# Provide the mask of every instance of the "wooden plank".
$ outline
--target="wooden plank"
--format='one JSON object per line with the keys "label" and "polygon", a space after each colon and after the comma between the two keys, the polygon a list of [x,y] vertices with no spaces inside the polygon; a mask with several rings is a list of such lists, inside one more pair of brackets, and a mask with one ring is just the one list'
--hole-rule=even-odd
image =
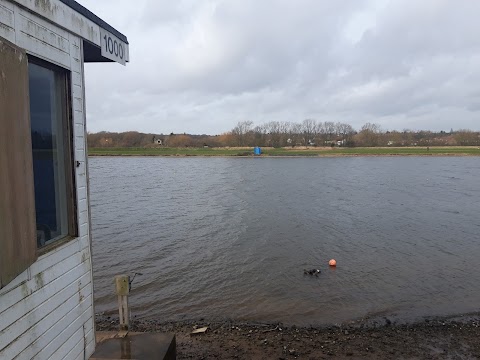
{"label": "wooden plank", "polygon": [[[79,158],[75,160],[79,162],[76,173],[78,182],[79,182],[79,187],[86,187],[86,163],[84,159],[84,156],[81,157],[83,158]],[[83,181],[81,184],[80,181]]]}
{"label": "wooden plank", "polygon": [[[44,322],[39,322],[33,326],[3,350],[0,350],[0,357],[3,359],[11,359],[15,358],[24,359],[30,359],[34,358],[41,359],[49,359],[49,357],[37,356],[35,355],[44,350],[46,345],[58,336],[64,336],[68,334],[68,337],[73,332],[83,328],[82,324],[86,322],[92,315],[92,309],[89,305],[89,299],[86,299],[72,309],[68,308],[62,308],[63,318],[52,325],[52,319],[56,317],[55,311],[48,317],[44,319]],[[68,323],[67,320],[73,319],[75,322],[75,318],[80,318],[76,323],[72,322]],[[73,317],[65,317],[71,313]],[[57,349],[53,349],[55,352]]]}
{"label": "wooden plank", "polygon": [[[72,60],[75,59],[80,60],[81,58],[80,50],[80,46],[78,43],[74,43],[70,42],[70,53]],[[70,34],[70,39],[75,36]]]}
{"label": "wooden plank", "polygon": [[54,30],[52,25],[42,21],[38,18],[34,17],[30,13],[23,11],[19,11],[19,22],[17,25],[17,29],[32,38],[44,43],[49,46],[67,54],[70,54],[70,42],[68,37],[68,33],[57,28]]}
{"label": "wooden plank", "polygon": [[77,72],[81,72],[82,70],[82,63],[80,59],[72,58],[71,63],[71,70]]}
{"label": "wooden plank", "polygon": [[[91,294],[91,287],[86,286],[90,284],[89,274],[84,274],[76,280],[58,292],[49,296],[48,292],[41,291],[34,297],[43,297],[44,302],[28,302],[34,306],[29,307],[27,312],[23,315],[22,308],[14,308],[4,316],[6,324],[0,325],[2,329],[0,332],[0,344],[9,344],[15,339],[25,332],[30,328],[47,317],[51,312],[55,310],[61,315],[60,309],[64,306],[65,310],[68,311],[77,303]],[[71,303],[66,303],[68,301]]]}
{"label": "wooden plank", "polygon": [[78,110],[74,110],[74,114],[75,124],[84,124],[83,109],[76,109]]}
{"label": "wooden plank", "polygon": [[79,213],[79,224],[86,224],[88,220],[88,215],[87,211],[82,211],[84,212]]}
{"label": "wooden plank", "polygon": [[0,23],[0,38],[3,38],[13,43],[14,41],[15,43],[15,31],[14,29],[4,25],[1,21]]}
{"label": "wooden plank", "polygon": [[[82,200],[87,198],[87,191],[86,187],[82,187],[77,189],[77,193],[78,201]],[[79,236],[82,236],[86,234],[86,231],[85,234],[79,234]]]}
{"label": "wooden plank", "polygon": [[75,359],[76,360],[81,360],[90,359],[95,350],[95,341],[89,341],[85,347],[85,351],[80,353]]}
{"label": "wooden plank", "polygon": [[82,345],[80,353],[76,354],[73,353],[75,353],[75,349],[71,349],[73,350],[68,354],[67,353],[66,359],[73,359],[78,360],[76,359],[82,360],[89,359],[92,354],[93,354],[94,350],[95,343],[94,340],[94,332],[92,329],[90,332],[85,335],[85,339],[83,344]]}
{"label": "wooden plank", "polygon": [[81,112],[83,108],[83,102],[82,98],[77,96],[76,98],[74,95],[73,100],[73,109],[78,112]]}
{"label": "wooden plank", "polygon": [[101,47],[100,38],[100,33],[99,26],[61,2],[55,0],[43,1],[21,0],[16,0],[20,5],[47,19],[53,23],[57,24],[61,27],[67,29],[80,36]]}
{"label": "wooden plank", "polygon": [[28,268],[3,288],[1,289],[0,290],[0,297],[1,297],[9,292],[22,285],[27,281],[29,280],[29,275]]}
{"label": "wooden plank", "polygon": [[[88,341],[87,337],[87,333],[85,333],[83,327],[78,331],[77,331],[71,336],[52,354],[46,357],[43,357],[43,354],[39,356],[40,359],[47,358],[51,360],[60,359],[70,359],[80,352],[75,349],[83,349],[85,345],[85,341]],[[68,335],[71,331],[70,326],[63,332],[67,334],[62,334],[66,339]],[[88,322],[84,323],[91,328],[94,328],[88,325]],[[93,337],[93,331],[89,338]],[[70,354],[74,355],[70,358]]]}
{"label": "wooden plank", "polygon": [[87,200],[85,199],[86,200],[82,200],[78,202],[78,211],[81,212],[87,211]]}
{"label": "wooden plank", "polygon": [[[12,359],[15,357],[22,359],[29,359],[33,358],[44,359],[48,359],[48,356],[43,356],[48,348],[50,353],[57,350],[64,342],[65,336],[69,337],[72,332],[83,328],[83,324],[87,323],[88,319],[92,319],[92,310],[88,298],[85,299],[72,308],[67,304],[59,308],[60,314],[53,312],[41,322],[37,323],[24,333],[11,344],[4,349],[0,351],[2,358]],[[66,333],[68,328],[71,333]]]}
{"label": "wooden plank", "polygon": [[[18,287],[23,285],[26,281],[30,280],[38,274],[56,265],[84,248],[83,244],[79,244],[81,241],[80,236],[84,236],[87,234],[79,234],[79,238],[74,239],[55,249],[39,257],[37,261],[29,268],[30,272],[30,278],[26,271],[20,275],[13,281],[4,288],[0,290],[0,296],[4,295]],[[0,303],[0,313],[15,303],[8,302],[13,298],[9,297],[4,297]],[[31,293],[33,290],[27,286],[28,293]],[[24,290],[21,291],[17,289],[20,292],[24,292]],[[14,302],[20,301],[18,300]]]}
{"label": "wooden plank", "polygon": [[72,85],[73,85],[77,86],[82,87],[82,77],[81,73],[76,71],[72,71]]}
{"label": "wooden plank", "polygon": [[[85,131],[84,133],[84,127],[82,123],[76,123],[74,126],[74,133],[75,137],[78,137],[82,139],[83,142],[84,140]],[[82,149],[84,148],[82,145]]]}
{"label": "wooden plank", "polygon": [[78,247],[77,243],[81,240],[79,238],[75,238],[61,246],[52,250],[44,255],[40,256],[36,263],[32,265],[31,270],[32,277],[53,267],[70,257],[75,255],[78,251]]}
{"label": "wooden plank", "polygon": [[32,38],[23,32],[17,31],[16,40],[17,44],[22,47],[26,49],[28,53],[33,55],[37,57],[55,64],[66,69],[70,69],[70,56],[66,53],[59,50],[44,43],[37,39]]}
{"label": "wooden plank", "polygon": [[[78,318],[72,320],[70,313],[62,322],[57,324],[54,328],[50,329],[48,334],[46,334],[45,338],[51,339],[52,336],[55,336],[53,340],[45,346],[41,347],[40,342],[34,347],[41,350],[37,352],[28,352],[20,354],[22,358],[28,358],[49,359],[52,353],[60,348],[69,338],[73,332],[82,329],[85,334],[83,345],[93,341],[94,335],[93,327],[94,325],[92,314],[88,312],[92,309],[88,308],[77,317]],[[65,356],[65,359],[69,359],[73,358],[78,354],[72,354]],[[67,320],[71,320],[71,324],[76,324],[71,326],[65,325]],[[44,344],[45,342],[42,335],[42,339],[41,343]],[[75,310],[76,314],[81,309]],[[63,327],[60,326],[61,323]]]}
{"label": "wooden plank", "polygon": [[14,11],[14,9],[15,5],[13,3],[8,0],[0,0],[0,5],[9,10]]}
{"label": "wooden plank", "polygon": [[[60,263],[49,270],[35,276],[24,284],[20,289],[16,289],[7,296],[3,296],[0,305],[4,309],[0,315],[3,319],[0,323],[0,330],[6,328],[11,322],[18,318],[18,314],[15,309],[18,309],[19,313],[24,313],[26,309],[32,309],[58,292],[64,287],[79,278],[86,273],[90,273],[90,262],[86,263],[82,263],[82,258],[88,258],[88,251],[76,254]],[[10,297],[14,297],[14,303],[5,309],[4,303],[11,304]],[[34,297],[29,295],[35,294]]]}
{"label": "wooden plank", "polygon": [[96,345],[95,341],[91,341],[88,345],[87,343],[85,354],[86,354],[86,358],[88,359],[92,356],[95,351],[96,347]]}
{"label": "wooden plank", "polygon": [[[75,160],[80,161],[85,161],[85,151],[84,149],[80,150],[76,149],[75,152]],[[77,167],[77,174],[84,174],[85,172],[84,173],[85,168],[83,168],[79,167],[78,169]]]}
{"label": "wooden plank", "polygon": [[90,246],[88,234],[83,236],[82,236],[81,240],[79,244],[80,248],[80,251],[84,251],[87,252],[89,256],[86,256],[85,259],[86,260],[90,261]]}
{"label": "wooden plank", "polygon": [[[84,237],[84,236],[88,236],[88,224],[82,224],[79,228],[79,236]],[[87,241],[88,243],[88,238]]]}
{"label": "wooden plank", "polygon": [[[72,335],[70,337],[57,351],[48,358],[50,360],[63,360],[67,358],[67,354],[72,351],[77,352],[83,348],[84,344],[83,333],[83,329],[79,329]],[[41,356],[39,359],[43,359]]]}
{"label": "wooden plank", "polygon": [[99,343],[100,343],[106,340],[111,339],[116,337],[118,333],[117,331],[97,331],[96,336],[96,342]]}
{"label": "wooden plank", "polygon": [[14,5],[6,1],[2,0],[0,2],[0,22],[4,25],[11,28],[14,28]]}
{"label": "wooden plank", "polygon": [[7,3],[3,1],[0,1],[0,37],[2,37],[13,43],[15,42],[14,14],[13,7],[8,7]]}
{"label": "wooden plank", "polygon": [[[77,175],[76,179],[77,183],[77,184],[80,188],[85,187],[86,187],[86,175]],[[79,229],[83,225],[87,224],[87,221],[81,221],[84,220],[80,218],[80,214],[78,214],[79,216],[78,221],[78,225]],[[79,166],[85,166],[87,165],[83,163],[83,164]],[[87,198],[88,196],[88,187],[87,189]],[[82,234],[81,236],[85,235],[86,234]],[[80,237],[80,232],[79,235]]]}
{"label": "wooden plank", "polygon": [[[76,177],[76,183],[78,187],[86,187],[87,185],[86,171],[87,165],[86,167],[86,162],[81,159],[77,160],[75,158],[75,161],[80,161],[81,165],[77,168]],[[79,219],[79,225],[82,223]],[[88,192],[88,187],[87,189],[87,194]]]}
{"label": "wooden plank", "polygon": [[75,136],[74,140],[75,148],[80,149],[84,149],[84,137],[82,136]]}
{"label": "wooden plank", "polygon": [[[72,86],[72,96],[74,100],[72,106],[73,104],[73,109],[74,111],[83,113],[83,104],[82,100],[83,96],[83,91],[82,87],[78,86]],[[83,114],[82,117],[81,125],[83,125]],[[75,99],[79,99],[76,102]]]}
{"label": "wooden plank", "polygon": [[0,215],[0,288],[2,288],[28,268],[37,259],[36,248],[36,230],[33,167],[31,145],[31,138],[28,71],[28,64],[25,51],[7,41],[0,39],[0,151]]}
{"label": "wooden plank", "polygon": [[208,327],[201,327],[203,328],[199,328],[194,330],[189,334],[192,335],[201,334],[205,333],[208,329]]}
{"label": "wooden plank", "polygon": [[[76,307],[72,312],[74,314],[68,314],[58,322],[35,345],[36,352],[29,351],[24,354],[21,354],[23,358],[27,358],[50,359],[54,353],[63,346],[74,333],[80,329],[82,330],[82,339],[85,332],[85,339],[87,339],[86,333],[93,333],[93,320],[91,311],[91,307],[86,306],[86,303]],[[77,354],[73,356],[64,357],[67,359],[74,358]]]}
{"label": "wooden plank", "polygon": [[28,53],[50,62],[58,65],[67,69],[71,69],[70,46],[68,38],[68,33],[52,24],[44,21],[30,13],[17,7],[15,14],[16,38],[16,44],[25,49]]}

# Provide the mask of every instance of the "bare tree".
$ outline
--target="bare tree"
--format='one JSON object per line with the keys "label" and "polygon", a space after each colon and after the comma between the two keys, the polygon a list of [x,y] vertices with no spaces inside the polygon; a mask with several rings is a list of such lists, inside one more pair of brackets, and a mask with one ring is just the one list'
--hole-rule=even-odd
{"label": "bare tree", "polygon": [[456,131],[454,137],[458,145],[467,146],[473,146],[480,145],[480,139],[479,134],[470,130],[465,129],[461,129]]}
{"label": "bare tree", "polygon": [[261,125],[257,126],[253,129],[255,146],[265,146],[265,145],[267,141],[267,134],[268,132],[265,125]]}
{"label": "bare tree", "polygon": [[303,136],[304,145],[307,146],[310,142],[314,140],[316,134],[317,128],[316,121],[313,119],[305,119],[302,124]]}
{"label": "bare tree", "polygon": [[353,136],[355,133],[355,131],[351,125],[345,123],[337,122],[335,125],[337,135],[341,137],[342,145],[343,146],[353,146],[354,144],[353,140]]}
{"label": "bare tree", "polygon": [[371,147],[378,146],[379,140],[379,134],[381,133],[381,129],[380,125],[373,123],[365,123],[367,124],[363,125],[359,134],[359,139],[362,145],[365,146]]}
{"label": "bare tree", "polygon": [[288,134],[288,138],[287,140],[289,145],[293,147],[303,142],[302,129],[302,125],[298,123],[290,123],[289,125]]}
{"label": "bare tree", "polygon": [[232,134],[235,138],[238,146],[245,146],[247,142],[247,135],[251,130],[253,125],[253,121],[241,121],[243,122],[238,122],[237,124],[232,131]]}
{"label": "bare tree", "polygon": [[268,128],[267,129],[269,136],[270,142],[269,146],[270,145],[274,147],[279,147],[280,145],[281,140],[280,123],[277,121],[272,121],[264,125]]}

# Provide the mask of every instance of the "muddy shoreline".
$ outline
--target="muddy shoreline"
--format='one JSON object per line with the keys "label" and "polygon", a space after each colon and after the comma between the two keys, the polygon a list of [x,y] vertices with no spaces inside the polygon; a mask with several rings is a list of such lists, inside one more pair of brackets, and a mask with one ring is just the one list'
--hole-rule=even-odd
{"label": "muddy shoreline", "polygon": [[[374,319],[364,319],[338,325],[313,326],[309,327],[284,326],[282,323],[268,324],[247,323],[229,320],[210,322],[205,320],[176,322],[161,322],[153,319],[132,321],[131,331],[142,332],[171,332],[177,335],[177,359],[322,359],[329,358],[352,359],[360,358],[369,359],[469,359],[480,358],[480,312],[446,317],[430,317],[411,323],[401,323],[385,317]],[[118,318],[104,315],[96,315],[96,331],[116,330],[118,326]],[[208,325],[208,329],[204,334],[190,335],[193,330]]]}

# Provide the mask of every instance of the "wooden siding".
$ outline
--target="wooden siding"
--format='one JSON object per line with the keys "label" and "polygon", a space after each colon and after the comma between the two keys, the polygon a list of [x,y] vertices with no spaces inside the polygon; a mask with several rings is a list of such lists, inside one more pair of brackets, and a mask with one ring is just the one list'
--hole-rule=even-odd
{"label": "wooden siding", "polygon": [[0,40],[0,168],[0,222],[0,288],[2,288],[30,266],[37,259],[36,244],[35,206],[30,127],[28,65],[26,52],[6,40]]}
{"label": "wooden siding", "polygon": [[14,43],[15,42],[14,17],[13,5],[5,2],[4,3],[0,2],[0,36]]}
{"label": "wooden siding", "polygon": [[[35,10],[36,4],[46,3],[56,5],[58,1],[17,1],[22,7],[11,1],[0,0],[0,36],[25,49],[27,53],[58,65],[71,71],[72,117],[73,115],[74,160],[79,162],[80,166],[75,168],[75,176],[77,200],[78,237],[41,256],[25,271],[0,290],[0,359],[88,359],[94,351],[95,346],[93,298],[93,282],[92,278],[89,224],[88,188],[86,170],[84,88],[82,50],[82,40],[77,34],[89,33],[88,26],[65,30],[69,26],[78,26],[75,22],[59,27],[48,21],[48,17],[39,18],[27,9]],[[93,28],[92,37],[97,36]]]}
{"label": "wooden siding", "polygon": [[[100,28],[98,25],[77,12],[62,2],[55,0],[15,0],[16,3],[30,11],[34,12],[49,22],[57,24],[61,28],[66,29],[73,34],[101,47]],[[129,62],[129,48],[128,44],[125,44],[125,60]]]}

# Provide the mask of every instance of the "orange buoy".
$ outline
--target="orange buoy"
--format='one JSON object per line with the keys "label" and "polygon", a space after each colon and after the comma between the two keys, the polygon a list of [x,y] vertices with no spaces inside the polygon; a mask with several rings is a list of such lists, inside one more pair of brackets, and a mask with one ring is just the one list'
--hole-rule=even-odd
{"label": "orange buoy", "polygon": [[331,259],[329,262],[329,265],[333,267],[337,266],[336,265],[336,260],[335,259]]}

